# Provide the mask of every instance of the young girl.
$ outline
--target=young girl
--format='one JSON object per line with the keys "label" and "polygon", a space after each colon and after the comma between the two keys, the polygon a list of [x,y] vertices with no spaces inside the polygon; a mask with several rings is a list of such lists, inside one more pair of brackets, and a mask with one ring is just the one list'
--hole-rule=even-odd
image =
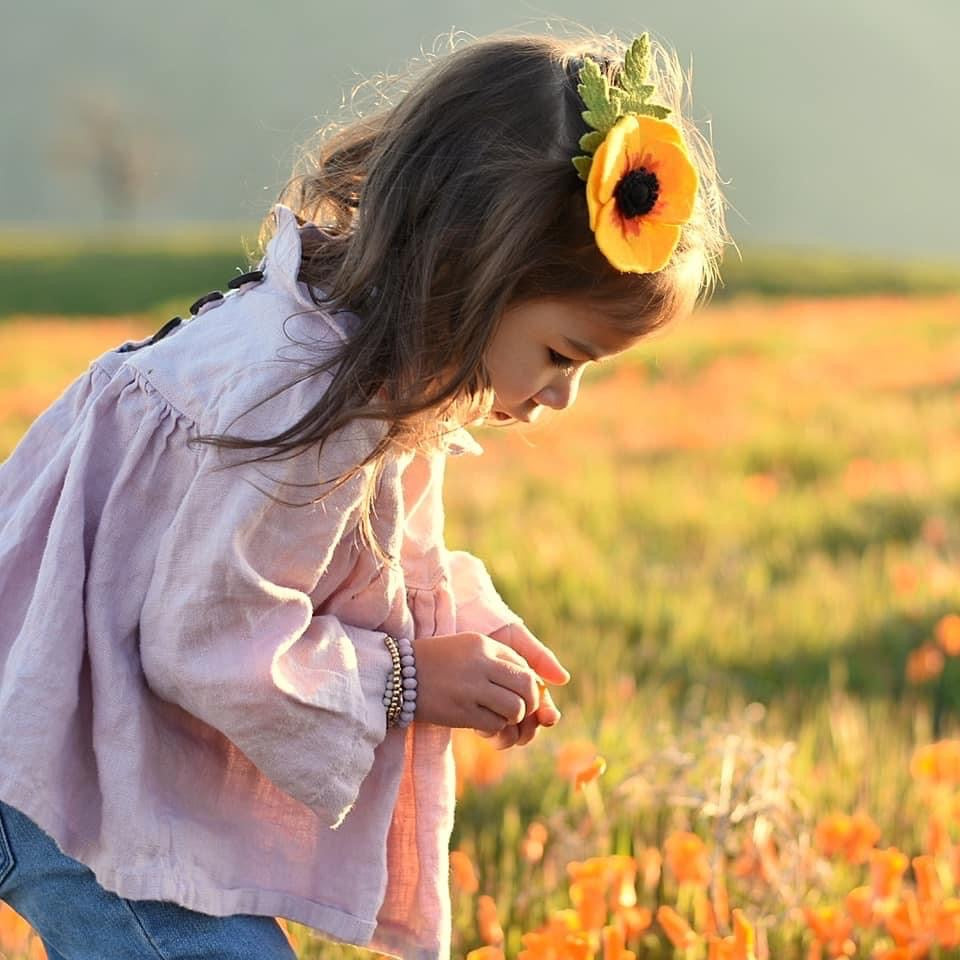
{"label": "young girl", "polygon": [[441,484],[446,455],[479,451],[463,425],[526,421],[573,404],[583,370],[688,310],[713,277],[723,237],[722,205],[708,147],[680,114],[681,79],[675,58],[642,37],[631,45],[523,37],[476,42],[432,63],[397,104],[328,135],[265,221],[261,264],[147,338],[101,355],[34,424],[0,470],[0,896],[37,928],[51,958],[290,958],[292,954],[274,916],[305,923],[329,938],[411,960],[449,957],[451,928],[447,852],[455,807],[451,727],[473,728],[502,748],[525,743],[560,717],[543,684],[564,684],[570,675],[499,598],[480,560],[444,546]]}

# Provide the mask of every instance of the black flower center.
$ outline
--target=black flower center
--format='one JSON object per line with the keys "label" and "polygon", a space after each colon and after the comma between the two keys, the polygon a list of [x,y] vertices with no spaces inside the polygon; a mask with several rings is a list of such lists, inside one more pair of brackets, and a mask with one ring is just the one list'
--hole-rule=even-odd
{"label": "black flower center", "polygon": [[657,175],[643,167],[628,172],[620,181],[615,189],[614,193],[619,211],[626,219],[644,215],[650,212],[656,204],[660,190],[660,186]]}

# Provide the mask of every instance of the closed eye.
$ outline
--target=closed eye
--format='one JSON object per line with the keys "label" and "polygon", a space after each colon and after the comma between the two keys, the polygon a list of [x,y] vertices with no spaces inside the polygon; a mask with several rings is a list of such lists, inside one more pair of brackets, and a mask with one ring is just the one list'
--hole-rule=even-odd
{"label": "closed eye", "polygon": [[551,364],[559,368],[565,372],[572,372],[577,365],[576,361],[551,349],[548,350]]}

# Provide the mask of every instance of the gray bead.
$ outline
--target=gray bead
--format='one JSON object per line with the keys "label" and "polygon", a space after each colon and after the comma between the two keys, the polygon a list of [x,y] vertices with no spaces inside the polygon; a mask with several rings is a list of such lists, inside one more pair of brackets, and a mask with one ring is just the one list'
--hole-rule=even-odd
{"label": "gray bead", "polygon": [[403,667],[401,672],[403,677],[412,677],[416,675],[415,667],[411,666]]}
{"label": "gray bead", "polygon": [[410,690],[408,691],[404,691],[403,698],[403,703],[415,703],[417,698],[416,690]]}
{"label": "gray bead", "polygon": [[416,689],[418,685],[418,681],[414,676],[409,678],[404,678],[402,682],[403,690]]}
{"label": "gray bead", "polygon": [[415,660],[412,654],[407,654],[400,657],[401,666],[414,666]]}

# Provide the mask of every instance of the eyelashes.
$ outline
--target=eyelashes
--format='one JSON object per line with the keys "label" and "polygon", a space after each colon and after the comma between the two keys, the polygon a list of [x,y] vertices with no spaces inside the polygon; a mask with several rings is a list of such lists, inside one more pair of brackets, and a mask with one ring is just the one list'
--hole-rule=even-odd
{"label": "eyelashes", "polygon": [[551,364],[560,369],[565,373],[572,373],[577,365],[576,361],[559,353],[553,349],[549,349],[548,351]]}

